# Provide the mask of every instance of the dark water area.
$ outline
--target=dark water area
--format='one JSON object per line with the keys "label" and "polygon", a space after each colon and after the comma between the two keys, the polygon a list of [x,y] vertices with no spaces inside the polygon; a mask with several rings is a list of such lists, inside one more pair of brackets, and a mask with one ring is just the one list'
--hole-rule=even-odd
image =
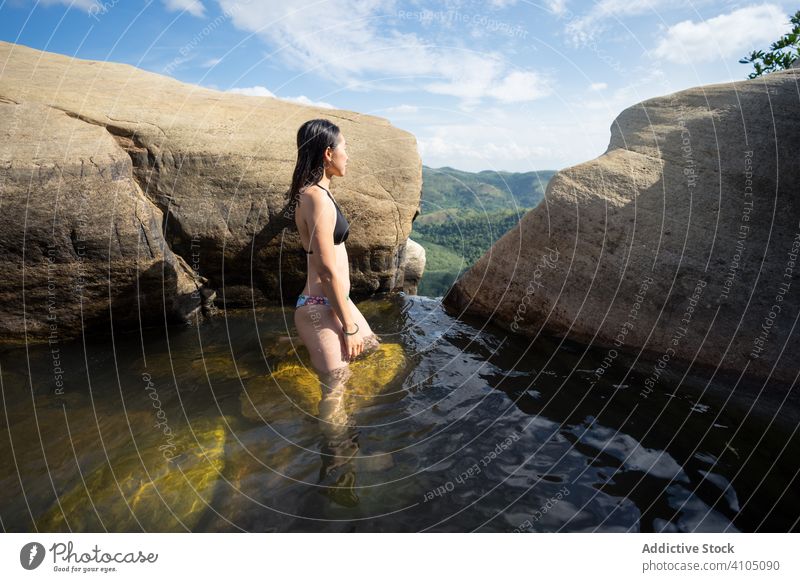
{"label": "dark water area", "polygon": [[452,317],[435,298],[385,295],[358,303],[383,343],[351,365],[352,375],[341,394],[324,392],[293,329],[291,308],[232,311],[193,327],[178,327],[46,345],[6,346],[0,352],[2,387],[2,498],[0,510],[3,531],[480,531],[484,532],[665,531],[798,531],[800,442],[791,414],[766,412],[750,387],[748,399],[731,394],[730,378],[708,380],[675,365],[646,396],[641,388],[654,367],[619,356],[599,380],[595,373],[609,353],[543,337],[534,341]]}

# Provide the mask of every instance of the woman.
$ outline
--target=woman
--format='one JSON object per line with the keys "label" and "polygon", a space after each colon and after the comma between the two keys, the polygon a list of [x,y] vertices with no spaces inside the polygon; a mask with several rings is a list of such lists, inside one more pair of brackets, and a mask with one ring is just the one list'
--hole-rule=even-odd
{"label": "woman", "polygon": [[330,192],[331,177],[345,175],[347,161],[346,140],[336,125],[324,119],[314,119],[304,123],[298,130],[297,139],[298,154],[290,191],[291,205],[295,210],[295,220],[307,258],[307,282],[298,299],[294,319],[300,338],[309,351],[313,365],[320,374],[328,374],[334,370],[344,367],[367,348],[376,346],[378,339],[361,313],[349,297],[350,285],[348,257],[344,243],[349,235],[349,224]]}
{"label": "woman", "polygon": [[[323,395],[318,409],[322,428],[327,437],[332,459],[324,459],[320,477],[324,477],[334,468],[345,463],[355,455],[357,447],[347,433],[348,421],[344,401],[344,386],[350,374],[348,363],[367,349],[378,348],[379,340],[357,307],[350,299],[349,261],[344,242],[349,237],[349,224],[330,192],[331,177],[345,175],[347,162],[346,141],[336,125],[324,119],[313,119],[300,126],[297,135],[297,160],[290,190],[290,208],[295,208],[295,220],[307,258],[307,278],[305,286],[297,301],[294,320],[300,339],[310,352],[312,364],[322,379]],[[352,474],[341,477],[352,486]]]}

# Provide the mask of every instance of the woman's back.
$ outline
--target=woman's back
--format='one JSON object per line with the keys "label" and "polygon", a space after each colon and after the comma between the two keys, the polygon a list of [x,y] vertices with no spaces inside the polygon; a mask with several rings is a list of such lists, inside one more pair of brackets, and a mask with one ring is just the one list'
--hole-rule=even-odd
{"label": "woman's back", "polygon": [[[303,294],[309,295],[324,295],[320,277],[324,261],[330,261],[332,270],[344,281],[345,293],[349,294],[350,289],[349,266],[347,251],[344,242],[349,237],[349,224],[328,190],[318,184],[314,184],[300,191],[298,195],[297,211],[295,215],[295,220],[303,248],[308,258],[307,263],[307,279]],[[309,196],[316,197],[315,202],[324,202],[330,205],[327,211],[322,215],[324,219],[329,220],[332,226],[333,236],[329,239],[321,239],[316,242],[320,247],[320,254],[313,251],[311,240],[311,235],[315,226],[312,206]],[[328,254],[332,251],[332,256]]]}

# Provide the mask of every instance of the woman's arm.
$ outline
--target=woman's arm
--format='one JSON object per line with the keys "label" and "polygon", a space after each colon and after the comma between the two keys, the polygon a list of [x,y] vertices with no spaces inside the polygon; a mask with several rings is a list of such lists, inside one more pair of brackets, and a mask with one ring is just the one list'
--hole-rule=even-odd
{"label": "woman's arm", "polygon": [[310,228],[310,248],[313,252],[310,259],[320,276],[322,286],[325,294],[343,326],[345,331],[350,332],[355,331],[355,325],[341,278],[336,268],[336,257],[333,239],[333,223],[335,219],[335,208],[328,201],[326,194],[319,187],[313,186],[306,189],[306,200],[310,203],[304,206],[304,215]]}

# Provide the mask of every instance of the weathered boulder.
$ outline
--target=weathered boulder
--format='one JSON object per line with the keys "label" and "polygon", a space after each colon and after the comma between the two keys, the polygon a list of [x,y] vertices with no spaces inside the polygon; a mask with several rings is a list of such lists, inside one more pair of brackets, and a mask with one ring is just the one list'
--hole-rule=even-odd
{"label": "weathered boulder", "polygon": [[[693,88],[642,102],[624,110],[612,124],[610,145],[601,157],[560,171],[549,183],[544,201],[503,237],[456,283],[444,300],[451,307],[485,317],[514,332],[534,336],[541,331],[620,352],[640,353],[664,370],[679,361],[792,383],[797,373],[799,335],[795,329],[800,303],[800,263],[796,263],[800,242],[800,105],[797,92],[800,70],[790,69],[751,80]],[[659,371],[655,370],[649,389],[658,382]]]}
{"label": "weathered boulder", "polygon": [[408,294],[416,295],[420,281],[424,272],[426,261],[425,248],[415,241],[409,238],[406,243],[401,269],[403,273],[403,291]]}
{"label": "weathered boulder", "polygon": [[143,193],[132,175],[131,159],[104,128],[74,119],[60,110],[37,103],[12,103],[0,100],[0,189],[2,196],[0,227],[0,333],[4,337],[48,338],[54,344],[81,329],[111,321],[120,327],[190,318],[209,296],[199,276],[167,246],[161,231],[162,213]]}
{"label": "weathered boulder", "polygon": [[[111,303],[114,317],[138,319],[142,300],[153,319],[189,316],[214,296],[226,306],[296,296],[304,282],[306,262],[286,199],[296,155],[296,128],[314,116],[329,118],[340,126],[348,141],[350,161],[346,178],[333,178],[333,192],[352,225],[348,241],[353,295],[401,289],[403,252],[421,196],[421,164],[414,137],[380,118],[346,111],[310,107],[273,98],[245,96],[198,87],[123,64],[81,60],[0,41],[0,102],[3,108],[0,164],[3,210],[0,216],[2,298],[0,329],[13,336],[34,329],[46,332],[47,269],[59,271],[62,332],[75,327],[81,314],[72,289],[80,265],[85,272],[84,298],[100,318],[101,302]],[[79,260],[75,243],[78,236],[92,252]]]}

